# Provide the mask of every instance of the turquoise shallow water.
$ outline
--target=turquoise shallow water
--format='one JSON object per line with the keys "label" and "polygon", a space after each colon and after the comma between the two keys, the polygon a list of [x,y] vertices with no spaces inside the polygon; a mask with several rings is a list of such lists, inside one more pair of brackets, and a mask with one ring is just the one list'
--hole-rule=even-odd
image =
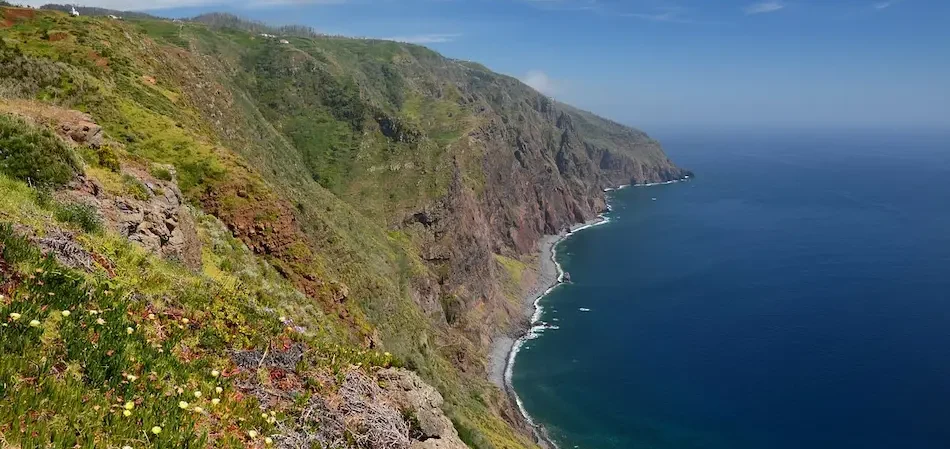
{"label": "turquoise shallow water", "polygon": [[749,136],[671,136],[662,140],[673,159],[698,174],[692,182],[647,188],[629,188],[612,194],[611,223],[578,233],[558,246],[558,260],[574,279],[545,298],[542,320],[557,327],[528,342],[516,359],[512,381],[530,414],[547,428],[561,448],[713,448],[748,449],[896,448],[950,448],[950,190],[946,186],[950,168],[950,139],[945,135],[799,133]]}

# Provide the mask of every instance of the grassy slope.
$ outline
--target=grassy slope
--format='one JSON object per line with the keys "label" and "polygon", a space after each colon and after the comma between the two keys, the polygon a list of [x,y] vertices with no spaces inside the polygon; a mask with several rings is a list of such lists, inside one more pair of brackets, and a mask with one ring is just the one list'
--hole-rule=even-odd
{"label": "grassy slope", "polygon": [[[258,58],[283,57],[242,33],[212,32],[200,26],[157,21],[117,22],[86,17],[75,19],[52,13],[29,14],[4,10],[11,26],[0,31],[5,46],[0,54],[0,91],[5,98],[28,98],[88,112],[115,142],[113,151],[119,159],[143,164],[172,163],[179,173],[181,188],[190,202],[229,224],[252,223],[268,231],[291,212],[298,223],[288,229],[293,246],[256,255],[206,252],[204,273],[194,274],[153,259],[106,233],[81,234],[83,245],[117,263],[119,275],[108,289],[139,294],[103,296],[102,277],[70,273],[40,260],[6,231],[4,238],[6,255],[22,275],[38,266],[84,279],[62,287],[71,302],[47,303],[40,296],[18,293],[2,307],[25,307],[24,314],[54,328],[61,325],[52,312],[65,307],[109,310],[107,339],[100,345],[116,352],[125,344],[124,327],[150,326],[141,317],[154,307],[173,320],[191,313],[203,328],[229,329],[205,347],[198,363],[184,364],[171,348],[188,338],[192,349],[199,346],[198,336],[173,333],[171,346],[160,352],[143,339],[111,360],[124,360],[111,371],[157,372],[159,386],[81,383],[51,374],[55,366],[27,366],[33,354],[48,354],[47,359],[79,364],[88,355],[72,353],[54,338],[48,341],[8,340],[22,357],[4,358],[11,395],[33,387],[21,379],[41,379],[52,397],[59,398],[58,390],[74,393],[44,406],[50,415],[68,416],[80,406],[76,397],[105,402],[80,425],[83,429],[114,412],[106,402],[141,394],[143,410],[132,427],[110,419],[107,428],[81,436],[111,442],[143,436],[141,427],[174,413],[175,403],[163,396],[169,383],[188,387],[211,386],[203,371],[221,360],[223,346],[258,347],[283,336],[272,315],[259,315],[270,300],[312,328],[328,331],[312,343],[325,350],[318,358],[354,347],[373,333],[373,324],[381,331],[383,344],[432,381],[447,397],[449,412],[466,441],[477,447],[521,447],[527,443],[491,411],[501,398],[480,379],[457,371],[438,347],[451,336],[430,325],[409,298],[408,285],[422,268],[408,241],[380,226],[386,219],[366,217],[319,185],[314,178],[344,198],[367,198],[360,211],[377,211],[381,196],[396,193],[395,209],[424,192],[437,196],[445,184],[437,178],[428,184],[393,173],[392,179],[409,179],[401,192],[381,192],[377,184],[343,186],[325,181],[337,173],[360,180],[375,167],[420,157],[398,142],[365,137],[333,106],[338,97],[321,98],[319,108],[301,104],[294,116],[282,118],[279,102],[250,102],[246,96],[266,94],[267,86],[254,85],[255,77],[225,76],[229,61],[251,76],[244,51],[207,69],[236,90],[233,99],[241,112],[238,118],[223,117],[252,126],[224,139],[199,113],[189,73],[172,73],[167,62],[177,57],[189,63],[201,58],[182,50],[197,45],[246,46]],[[3,222],[32,223],[39,230],[56,220],[21,181],[1,179],[4,201],[12,201]],[[443,130],[446,142],[463,124],[435,122],[425,115],[431,105],[411,96],[402,100],[403,109],[385,112],[431,130]],[[260,285],[259,278],[243,278],[232,271],[236,260],[264,267],[276,266],[285,276],[268,267],[270,282]],[[226,423],[189,415],[197,434],[215,435]],[[333,140],[317,141],[325,135],[293,131],[311,120],[324,120]],[[438,172],[440,139],[433,138],[430,154],[412,162]],[[75,424],[67,420],[31,421],[40,434]],[[193,437],[187,431],[163,433],[159,441],[169,447]],[[67,342],[98,338],[88,326],[72,329]],[[206,248],[239,248],[234,242],[222,246],[206,238],[228,234],[205,232]],[[339,282],[348,286],[351,300],[339,301]],[[307,143],[308,153],[295,151],[293,141]],[[14,410],[4,410],[3,423],[13,423]],[[340,82],[339,92],[345,104],[349,87]],[[365,159],[353,155],[366,145],[370,148]],[[249,410],[253,404],[239,403],[234,410]],[[349,69],[340,65],[326,69],[338,73]],[[252,151],[255,145],[266,145],[270,151]],[[304,56],[317,60],[319,48]],[[319,308],[301,306],[316,299]],[[235,320],[240,332],[230,335]]]}

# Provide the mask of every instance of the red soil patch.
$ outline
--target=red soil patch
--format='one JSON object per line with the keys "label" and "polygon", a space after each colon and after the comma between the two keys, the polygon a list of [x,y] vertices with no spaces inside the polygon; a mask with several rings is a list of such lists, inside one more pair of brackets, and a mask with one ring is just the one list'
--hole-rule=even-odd
{"label": "red soil patch", "polygon": [[60,41],[65,39],[69,36],[67,33],[63,32],[54,32],[49,35],[49,39],[51,42],[55,42]]}
{"label": "red soil patch", "polygon": [[13,26],[19,21],[33,19],[37,13],[34,10],[25,8],[3,8],[2,11],[3,19],[0,23],[0,28],[5,28]]}
{"label": "red soil patch", "polygon": [[87,55],[98,67],[104,68],[108,68],[109,64],[109,59],[101,56],[96,51],[90,50]]}

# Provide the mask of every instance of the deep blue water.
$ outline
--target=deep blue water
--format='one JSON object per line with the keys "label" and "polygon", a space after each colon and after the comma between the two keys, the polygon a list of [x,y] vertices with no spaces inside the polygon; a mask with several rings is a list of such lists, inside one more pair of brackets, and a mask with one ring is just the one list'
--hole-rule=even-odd
{"label": "deep blue water", "polygon": [[513,382],[531,415],[546,426],[562,448],[689,449],[950,448],[950,187],[950,136],[933,134],[790,133],[770,135],[668,136],[663,143],[674,161],[698,173],[692,182],[651,188],[631,188],[613,193],[611,223],[579,232],[559,246],[559,259],[574,281],[545,297],[543,321],[560,326],[529,342],[516,359]]}

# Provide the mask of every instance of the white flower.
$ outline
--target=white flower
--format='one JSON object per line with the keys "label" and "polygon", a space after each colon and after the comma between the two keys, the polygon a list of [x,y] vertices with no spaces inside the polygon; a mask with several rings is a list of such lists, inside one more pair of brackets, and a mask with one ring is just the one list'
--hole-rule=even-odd
{"label": "white flower", "polygon": [[253,439],[254,438],[256,438],[257,434],[258,433],[254,430],[249,430],[248,433],[249,437]]}
{"label": "white flower", "polygon": [[180,401],[178,404],[179,408],[183,409],[187,409],[189,407],[189,403],[185,401]]}
{"label": "white flower", "polygon": [[223,392],[223,388],[219,386],[215,388],[216,393],[220,393],[219,394]]}
{"label": "white flower", "polygon": [[214,377],[218,377],[220,374],[221,373],[217,370],[213,369],[211,372],[211,376]]}
{"label": "white flower", "polygon": [[202,413],[204,411],[202,407],[197,406],[193,408],[193,411],[197,413]]}
{"label": "white flower", "polygon": [[10,313],[9,316],[11,320],[16,321],[20,319],[22,315],[20,313],[12,312],[14,313]]}
{"label": "white flower", "polygon": [[129,410],[123,410],[123,416],[128,417],[130,417],[132,414],[133,413]]}
{"label": "white flower", "polygon": [[187,318],[182,318],[181,322],[184,324],[187,324],[191,321]]}
{"label": "white flower", "polygon": [[162,432],[162,428],[158,426],[155,426],[151,428],[151,432],[156,435],[160,434]]}
{"label": "white flower", "polygon": [[153,313],[149,313],[147,317],[148,317],[148,319],[152,320],[156,319],[156,317]]}
{"label": "white flower", "polygon": [[266,437],[264,440],[265,444],[268,445],[272,445],[273,443],[273,441],[271,437]]}
{"label": "white flower", "polygon": [[203,394],[199,391],[195,391],[193,394],[195,398],[200,398],[202,395]]}
{"label": "white flower", "polygon": [[262,413],[261,416],[262,418],[267,419],[269,418],[269,415],[266,413]]}
{"label": "white flower", "polygon": [[96,323],[99,325],[104,325],[106,323],[104,319],[100,318],[97,318]]}
{"label": "white flower", "polygon": [[135,382],[138,378],[138,376],[133,375],[129,375],[127,378],[129,382]]}
{"label": "white flower", "polygon": [[218,405],[220,403],[220,399],[218,398],[213,398],[211,401],[212,404],[214,405]]}
{"label": "white flower", "polygon": [[131,327],[127,327],[126,329],[126,333],[129,335],[133,334],[134,333],[134,329]]}
{"label": "white flower", "polygon": [[62,316],[65,317],[69,317],[71,313],[69,310],[63,310],[61,313]]}
{"label": "white flower", "polygon": [[40,321],[34,319],[28,324],[32,327],[39,327],[41,323],[40,322]]}
{"label": "white flower", "polygon": [[134,409],[135,404],[131,401],[129,401],[124,404],[124,408],[127,410],[131,410]]}
{"label": "white flower", "polygon": [[121,448],[123,449],[134,449],[130,446],[126,445]]}

